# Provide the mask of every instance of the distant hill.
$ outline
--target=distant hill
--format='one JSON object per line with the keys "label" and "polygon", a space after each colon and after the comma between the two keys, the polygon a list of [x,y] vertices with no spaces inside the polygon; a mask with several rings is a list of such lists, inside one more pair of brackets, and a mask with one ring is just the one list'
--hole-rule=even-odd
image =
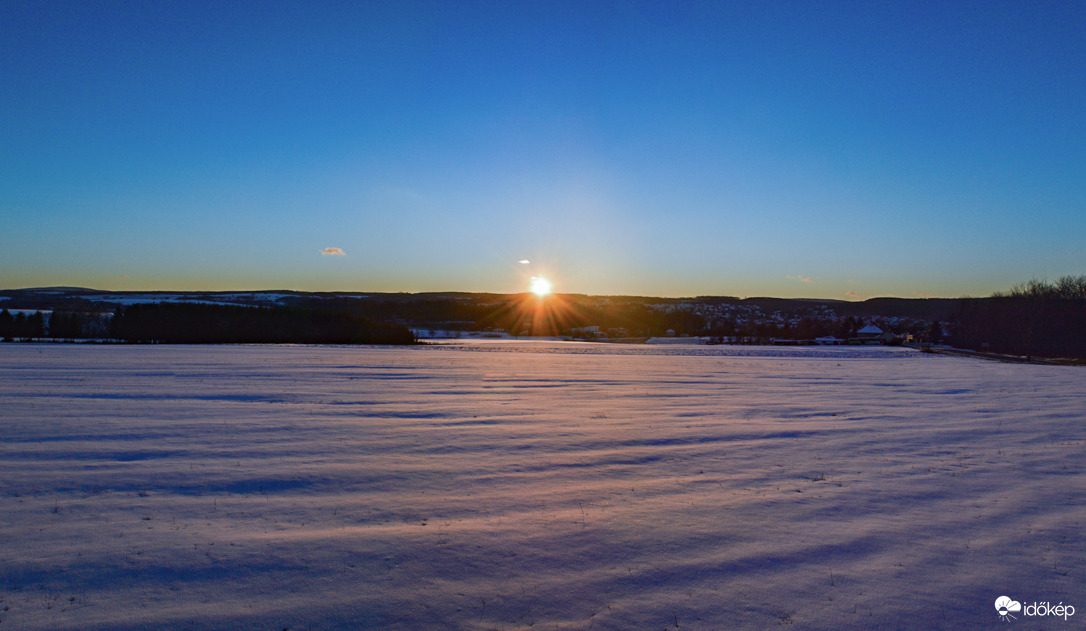
{"label": "distant hill", "polygon": [[[110,291],[79,287],[49,287],[0,290],[3,306],[10,308],[51,310],[57,308],[71,308],[74,303],[84,302],[106,308],[146,302],[192,302],[264,305],[278,304],[288,305],[303,301],[370,299],[390,303],[404,303],[452,300],[465,301],[510,301],[525,294],[502,294],[479,292],[311,292],[291,290],[201,291]],[[859,302],[825,299],[759,297],[701,296],[690,298],[666,298],[642,296],[595,296],[579,294],[565,295],[579,302],[598,302],[687,305],[694,304],[717,305],[727,304],[752,306],[763,312],[807,312],[820,308],[828,309],[841,316],[866,317],[897,317],[926,320],[945,320],[950,316],[960,299],[894,298],[873,298]]]}
{"label": "distant hill", "polygon": [[139,305],[204,305],[237,308],[294,309],[324,317],[330,313],[355,321],[427,331],[475,331],[514,335],[558,335],[577,337],[590,330],[594,338],[635,338],[661,336],[697,336],[750,343],[770,343],[781,340],[812,341],[820,337],[852,338],[862,327],[873,324],[900,341],[934,342],[947,341],[960,347],[1030,355],[1086,357],[1086,298],[1051,294],[1068,283],[1048,289],[1048,285],[1029,286],[1015,293],[984,298],[873,298],[858,302],[828,299],[710,296],[675,298],[570,294],[549,296],[550,310],[541,311],[538,297],[528,293],[510,294],[459,292],[395,293],[381,292],[306,292],[290,290],[242,291],[106,291],[75,287],[55,287],[0,290],[0,308],[12,314],[39,311],[62,312],[59,321],[74,329],[76,323],[109,320],[112,313]]}

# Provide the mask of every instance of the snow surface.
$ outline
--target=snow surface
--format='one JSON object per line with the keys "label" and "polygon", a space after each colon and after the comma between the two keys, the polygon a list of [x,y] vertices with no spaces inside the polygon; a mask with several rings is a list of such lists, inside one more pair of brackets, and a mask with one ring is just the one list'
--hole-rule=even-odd
{"label": "snow surface", "polygon": [[0,356],[0,629],[770,629],[924,629],[997,628],[996,598],[1070,604],[1078,610],[1070,620],[1018,618],[1021,628],[1080,628],[1086,613],[1086,370],[1076,367],[1014,365],[882,348],[657,347],[548,342],[465,341],[424,347],[1,345]]}

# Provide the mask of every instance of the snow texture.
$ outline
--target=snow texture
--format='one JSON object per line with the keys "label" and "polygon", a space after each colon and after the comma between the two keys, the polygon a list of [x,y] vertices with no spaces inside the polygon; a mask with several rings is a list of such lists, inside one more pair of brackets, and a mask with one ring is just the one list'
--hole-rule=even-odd
{"label": "snow texture", "polygon": [[962,629],[1000,626],[995,598],[1065,603],[1079,610],[1070,620],[1017,620],[1031,628],[1076,628],[1086,614],[1086,478],[1086,370],[1076,367],[1014,365],[883,348],[764,348],[467,341],[424,347],[2,345],[0,353],[0,629],[770,629]]}

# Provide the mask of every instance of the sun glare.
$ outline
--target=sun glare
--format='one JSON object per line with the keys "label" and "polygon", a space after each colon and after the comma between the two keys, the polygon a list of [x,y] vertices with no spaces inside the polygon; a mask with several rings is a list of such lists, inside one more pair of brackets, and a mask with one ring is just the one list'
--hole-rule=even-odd
{"label": "sun glare", "polygon": [[530,287],[531,292],[541,297],[545,296],[551,293],[552,289],[552,283],[545,278],[540,276],[541,277],[532,277]]}

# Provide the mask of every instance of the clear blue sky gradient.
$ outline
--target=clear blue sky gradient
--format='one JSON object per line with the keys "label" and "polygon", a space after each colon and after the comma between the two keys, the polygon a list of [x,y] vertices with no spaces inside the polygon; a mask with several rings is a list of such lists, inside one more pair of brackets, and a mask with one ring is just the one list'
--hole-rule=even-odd
{"label": "clear blue sky gradient", "polygon": [[368,291],[526,291],[531,275],[548,275],[559,292],[672,296],[717,295],[842,298],[984,295],[1028,279],[1086,273],[1086,5],[1080,2],[167,2],[6,2],[0,15],[0,288],[73,284],[108,289],[272,289]]}

